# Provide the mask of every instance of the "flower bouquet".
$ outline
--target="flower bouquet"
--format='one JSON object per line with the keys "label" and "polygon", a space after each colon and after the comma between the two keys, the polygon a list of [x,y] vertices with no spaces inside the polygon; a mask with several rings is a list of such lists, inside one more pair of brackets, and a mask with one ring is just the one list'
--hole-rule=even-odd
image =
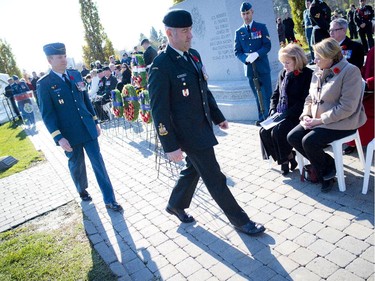
{"label": "flower bouquet", "polygon": [[136,90],[134,86],[130,84],[126,84],[123,88],[122,93],[124,108],[124,117],[129,121],[135,121],[138,119],[140,107]]}

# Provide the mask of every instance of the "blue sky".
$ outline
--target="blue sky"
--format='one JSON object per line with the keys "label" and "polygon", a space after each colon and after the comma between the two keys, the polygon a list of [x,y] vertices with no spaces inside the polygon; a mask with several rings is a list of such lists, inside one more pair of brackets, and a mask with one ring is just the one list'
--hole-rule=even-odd
{"label": "blue sky", "polygon": [[[76,63],[81,62],[82,52],[82,46],[84,42],[84,33],[80,15],[80,9],[79,0],[34,0],[30,1],[14,0],[0,0],[0,38],[7,41],[11,47],[21,71],[24,69],[29,73],[34,70],[38,72],[48,70],[48,65],[42,49],[43,45],[53,42],[64,42],[67,49],[67,55],[74,58]],[[162,22],[163,16],[172,5],[173,0],[138,0],[134,1],[122,0],[94,0],[97,6],[101,22],[115,49],[122,50],[130,50],[138,43],[140,32],[148,36],[152,25],[157,31],[164,30]]]}

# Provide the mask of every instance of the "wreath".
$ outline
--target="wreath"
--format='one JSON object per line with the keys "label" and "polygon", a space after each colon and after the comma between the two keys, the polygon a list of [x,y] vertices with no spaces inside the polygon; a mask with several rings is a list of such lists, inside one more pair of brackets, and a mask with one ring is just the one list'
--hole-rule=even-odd
{"label": "wreath", "polygon": [[138,88],[145,88],[147,84],[147,76],[146,67],[143,56],[142,54],[134,54],[132,58],[132,77],[133,85],[134,85]]}
{"label": "wreath", "polygon": [[138,119],[139,113],[139,109],[140,107],[136,90],[134,86],[130,84],[126,84],[123,88],[122,93],[124,108],[124,117],[129,121],[135,121]]}
{"label": "wreath", "polygon": [[150,98],[148,90],[142,90],[139,96],[140,102],[140,113],[142,121],[146,123],[147,124],[152,122],[151,109],[150,102]]}
{"label": "wreath", "polygon": [[111,97],[113,102],[113,106],[112,109],[115,116],[116,117],[122,117],[124,113],[124,109],[122,96],[120,91],[117,89],[111,91]]}

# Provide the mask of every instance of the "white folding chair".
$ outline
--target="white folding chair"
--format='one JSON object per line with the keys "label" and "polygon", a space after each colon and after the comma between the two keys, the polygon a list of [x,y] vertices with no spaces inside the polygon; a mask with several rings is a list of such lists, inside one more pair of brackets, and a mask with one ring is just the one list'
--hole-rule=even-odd
{"label": "white folding chair", "polygon": [[362,190],[362,194],[367,194],[369,181],[370,171],[371,166],[373,157],[373,155],[375,148],[375,139],[374,139],[367,145],[366,154],[366,159],[364,177],[363,186]]}

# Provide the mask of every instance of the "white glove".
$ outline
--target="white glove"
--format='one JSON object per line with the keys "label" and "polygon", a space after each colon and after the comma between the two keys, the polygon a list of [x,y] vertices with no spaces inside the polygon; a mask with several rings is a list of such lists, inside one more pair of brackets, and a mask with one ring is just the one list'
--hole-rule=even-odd
{"label": "white glove", "polygon": [[251,53],[247,56],[246,61],[246,62],[251,63],[253,63],[259,56],[260,55],[256,52],[252,52],[254,53]]}

